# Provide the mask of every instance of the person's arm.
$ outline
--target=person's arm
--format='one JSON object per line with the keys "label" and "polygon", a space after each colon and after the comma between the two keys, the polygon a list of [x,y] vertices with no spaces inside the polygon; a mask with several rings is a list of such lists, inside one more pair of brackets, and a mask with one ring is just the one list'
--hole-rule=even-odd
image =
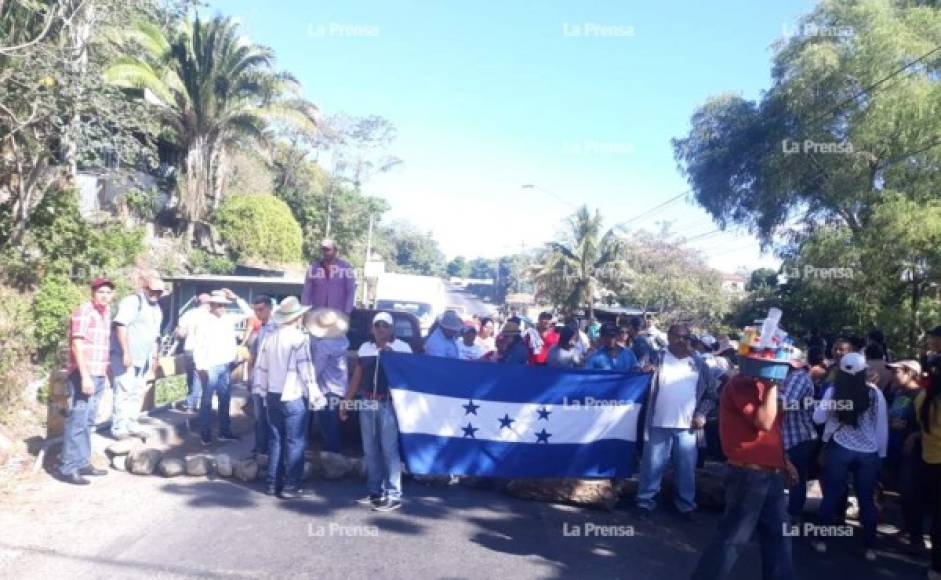
{"label": "person's arm", "polygon": [[830,414],[829,407],[833,406],[830,404],[834,393],[833,387],[828,387],[824,393],[819,405],[814,409],[813,416],[813,421],[819,425],[826,423]]}
{"label": "person's arm", "polygon": [[880,457],[885,458],[887,454],[888,436],[888,424],[887,407],[886,402],[881,390],[877,389],[876,392],[877,399],[876,418],[876,438]]}
{"label": "person's arm", "polygon": [[755,417],[755,426],[762,431],[770,431],[773,427],[776,418],[778,413],[778,386],[776,382],[770,382],[765,390],[763,398],[759,403]]}
{"label": "person's arm", "polygon": [[133,363],[128,343],[129,342],[126,325],[129,324],[136,314],[136,307],[132,307],[131,301],[141,299],[136,296],[123,298],[119,303],[116,315],[113,320],[115,327],[115,334],[122,356],[122,363],[125,368],[131,368]]}
{"label": "person's arm", "polygon": [[82,344],[83,339],[87,336],[89,321],[87,316],[76,316],[74,313],[71,322],[71,335],[70,348],[80,374],[82,395],[91,396],[94,392],[94,385],[84,355]]}
{"label": "person's arm", "polygon": [[361,385],[363,374],[363,369],[362,364],[358,359],[350,380],[346,394],[338,410],[340,421],[346,421],[348,417],[347,407],[347,403],[353,399],[354,399]]}
{"label": "person's arm", "polygon": [[702,395],[697,402],[694,413],[693,426],[697,428],[701,428],[705,425],[707,416],[716,408],[718,400],[717,381],[704,361],[699,360],[698,367],[699,376],[698,381],[704,385]]}
{"label": "person's arm", "polygon": [[354,306],[356,294],[357,284],[356,276],[354,268],[348,264],[346,268],[347,272],[344,276],[345,298],[344,312],[348,315],[352,312]]}
{"label": "person's arm", "polygon": [[254,363],[252,378],[252,394],[256,394],[261,396],[263,401],[265,401],[269,386],[268,357],[268,345],[270,341],[266,340],[259,346],[257,359]]}

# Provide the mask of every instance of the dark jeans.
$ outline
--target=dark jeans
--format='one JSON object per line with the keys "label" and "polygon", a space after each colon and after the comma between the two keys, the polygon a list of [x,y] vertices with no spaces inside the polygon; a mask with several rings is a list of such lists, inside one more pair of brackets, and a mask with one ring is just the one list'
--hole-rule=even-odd
{"label": "dark jeans", "polygon": [[231,435],[229,411],[231,394],[230,389],[230,384],[229,364],[215,366],[208,371],[207,384],[203,385],[199,414],[201,433],[204,437],[211,437],[211,425],[212,397],[214,393],[218,393],[219,434]]}
{"label": "dark jeans", "polygon": [[185,402],[186,407],[194,410],[199,408],[202,394],[202,387],[200,379],[193,362],[192,352],[185,352],[185,365],[187,389],[187,396]]}
{"label": "dark jeans", "polygon": [[931,464],[925,463],[921,472],[921,488],[924,494],[922,498],[924,502],[931,504],[931,512],[932,520],[930,533],[931,543],[931,569],[937,572],[941,572],[941,464]]}
{"label": "dark jeans", "polygon": [[304,456],[307,445],[307,433],[309,420],[308,401],[303,398],[282,402],[280,394],[267,393],[267,417],[269,429],[267,484],[278,489],[296,490],[300,487],[304,465]]}
{"label": "dark jeans", "polygon": [[257,454],[268,454],[269,428],[267,416],[267,411],[264,403],[264,399],[263,395],[252,393],[252,401],[253,413],[255,428],[255,443],[254,452]]}
{"label": "dark jeans", "polygon": [[789,489],[788,514],[792,519],[802,514],[806,501],[807,483],[810,470],[817,457],[819,442],[815,440],[808,440],[800,443],[788,449],[787,454],[789,459],[796,469],[799,480],[797,484]]}
{"label": "dark jeans", "polygon": [[70,411],[64,430],[62,450],[60,454],[59,473],[68,476],[89,465],[91,452],[90,438],[94,428],[99,402],[106,385],[106,377],[92,377],[95,392],[90,396],[84,395],[81,390],[81,379],[80,374],[76,371],[69,375],[67,384],[69,389]]}
{"label": "dark jeans", "polygon": [[849,473],[853,474],[853,482],[859,504],[860,522],[862,526],[864,541],[867,548],[875,548],[876,538],[877,515],[874,501],[876,484],[879,474],[881,462],[878,452],[863,453],[846,449],[834,441],[830,441],[827,446],[822,485],[823,489],[823,497],[819,514],[820,523],[824,525],[833,525],[836,521],[836,515],[846,489]]}
{"label": "dark jeans", "polygon": [[742,468],[729,465],[725,481],[726,505],[724,513],[719,522],[717,535],[705,549],[692,576],[693,580],[723,580],[729,577],[741,551],[756,531],[760,542],[763,580],[792,580],[793,576],[790,538],[784,534],[784,527],[787,521],[784,492],[783,474]]}
{"label": "dark jeans", "polygon": [[316,418],[322,439],[323,439],[324,450],[335,453],[341,453],[342,449],[341,430],[338,412],[342,398],[338,395],[331,393],[327,393],[328,405],[323,409],[316,411]]}
{"label": "dark jeans", "polygon": [[921,446],[917,444],[910,455],[899,454],[896,469],[896,488],[899,493],[904,517],[904,530],[913,541],[923,542],[922,482],[921,481],[925,467],[922,458]]}

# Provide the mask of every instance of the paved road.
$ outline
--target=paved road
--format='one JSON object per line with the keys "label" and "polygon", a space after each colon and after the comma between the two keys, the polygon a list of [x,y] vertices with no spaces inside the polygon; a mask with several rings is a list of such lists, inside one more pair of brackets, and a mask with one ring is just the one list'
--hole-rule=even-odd
{"label": "paved road", "polygon": [[[263,495],[260,485],[247,485],[227,480],[145,477],[114,472],[80,491],[47,478],[21,490],[13,505],[0,505],[0,578],[98,578],[291,577],[392,579],[397,578],[515,578],[686,579],[714,528],[718,515],[705,512],[699,522],[689,524],[668,513],[657,514],[651,522],[636,522],[625,509],[610,513],[518,500],[496,492],[455,486],[428,486],[407,480],[405,509],[391,514],[377,514],[352,502],[362,491],[360,482],[314,482],[311,497],[288,502]],[[844,543],[822,559],[799,542],[794,549],[799,578],[906,579],[924,578],[923,565],[889,553],[874,565],[866,565],[852,544]],[[733,577],[748,580],[759,578],[757,548],[748,549]],[[631,535],[601,538],[593,531],[602,526]]]}

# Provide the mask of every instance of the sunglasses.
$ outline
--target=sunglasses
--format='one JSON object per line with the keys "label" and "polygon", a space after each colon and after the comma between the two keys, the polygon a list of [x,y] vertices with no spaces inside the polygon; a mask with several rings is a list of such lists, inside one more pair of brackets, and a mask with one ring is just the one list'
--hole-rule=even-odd
{"label": "sunglasses", "polygon": [[374,327],[389,328],[391,328],[391,325],[385,322],[376,322],[375,324],[374,322]]}

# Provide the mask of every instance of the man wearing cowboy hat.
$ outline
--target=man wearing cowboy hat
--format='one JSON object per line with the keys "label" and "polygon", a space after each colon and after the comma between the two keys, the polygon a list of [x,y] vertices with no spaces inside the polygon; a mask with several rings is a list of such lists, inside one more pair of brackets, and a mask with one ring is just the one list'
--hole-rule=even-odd
{"label": "man wearing cowboy hat", "polygon": [[459,349],[457,341],[458,334],[464,326],[463,322],[454,310],[448,310],[442,315],[438,321],[438,327],[427,337],[424,348],[426,355],[459,359]]}
{"label": "man wearing cowboy hat", "polygon": [[347,350],[350,344],[346,335],[349,328],[348,319],[344,313],[336,309],[322,308],[308,313],[305,319],[305,325],[310,335],[311,356],[317,373],[316,379],[321,391],[326,395],[328,402],[326,408],[316,412],[315,416],[324,444],[324,450],[333,453],[342,453],[342,444],[339,417],[337,412],[340,402],[346,393],[348,382]]}
{"label": "man wearing cowboy hat", "polygon": [[[236,326],[253,313],[251,307],[228,288],[211,292],[209,302],[210,310],[198,326],[194,337],[193,354],[194,365],[203,387],[199,412],[199,421],[203,445],[212,445],[211,419],[213,394],[218,393],[219,434],[218,438],[220,442],[238,440],[231,432],[229,414],[230,392],[230,365],[238,359]],[[239,308],[239,313],[227,313],[227,307],[235,302]]]}
{"label": "man wearing cowboy hat", "polygon": [[114,437],[119,438],[141,434],[138,418],[142,408],[142,402],[147,375],[156,368],[162,316],[159,300],[164,291],[164,284],[159,276],[150,273],[141,277],[139,293],[121,299],[114,319],[110,358],[112,375],[114,379],[114,405],[111,432]]}
{"label": "man wearing cowboy hat", "polygon": [[289,296],[282,301],[271,317],[277,326],[260,347],[253,378],[255,391],[264,397],[269,428],[267,483],[266,493],[288,499],[300,497],[303,493],[301,487],[309,417],[308,402],[312,401],[314,407],[319,409],[326,405],[326,399],[317,384],[308,340],[301,328],[301,319],[310,307],[301,305],[297,297]]}

